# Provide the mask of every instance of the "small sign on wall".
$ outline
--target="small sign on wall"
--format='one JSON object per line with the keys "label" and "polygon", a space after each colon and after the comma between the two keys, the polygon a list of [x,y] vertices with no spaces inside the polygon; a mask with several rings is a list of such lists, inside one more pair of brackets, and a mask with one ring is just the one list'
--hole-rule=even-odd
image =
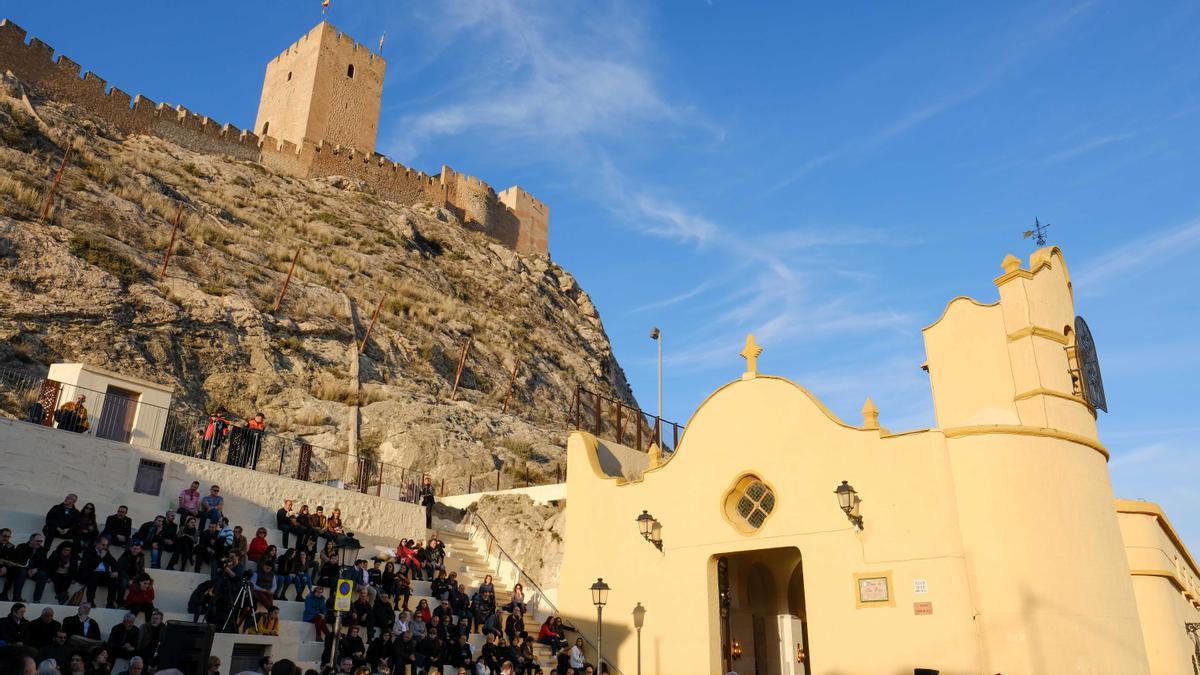
{"label": "small sign on wall", "polygon": [[933,615],[933,609],[932,602],[925,601],[923,602],[917,602],[913,603],[913,609],[914,615]]}
{"label": "small sign on wall", "polygon": [[928,594],[928,583],[926,579],[915,579],[913,582],[913,590],[914,594]]}
{"label": "small sign on wall", "polygon": [[891,592],[891,571],[872,573],[855,573],[856,601],[856,606],[860,608],[865,607],[894,606],[894,599]]}

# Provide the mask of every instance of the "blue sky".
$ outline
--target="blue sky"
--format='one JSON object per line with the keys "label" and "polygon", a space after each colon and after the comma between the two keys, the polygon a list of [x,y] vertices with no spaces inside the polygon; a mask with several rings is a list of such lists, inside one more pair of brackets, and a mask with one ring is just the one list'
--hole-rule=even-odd
{"label": "blue sky", "polygon": [[[897,430],[934,424],[920,332],[957,294],[994,301],[993,279],[1006,252],[1026,258],[1034,246],[1019,235],[1038,217],[1051,224],[1050,241],[1063,247],[1075,283],[1077,306],[1096,336],[1112,413],[1099,417],[1118,495],[1160,501],[1195,549],[1200,549],[1200,416],[1192,403],[1199,378],[1200,231],[1200,5],[1191,2],[955,3],[841,5],[783,2],[356,2],[333,0],[330,21],[372,47],[386,29],[388,70],[378,148],[395,159],[434,174],[443,162],[502,188],[518,183],[551,206],[551,252],[592,294],[642,405],[655,405],[654,345],[646,335],[653,324],[664,332],[666,417],[683,422],[708,393],[744,368],[737,354],[749,330],[765,348],[759,368],[801,382],[847,421],[857,421],[864,397],[877,401],[884,426]],[[9,0],[2,13],[117,86],[248,128],[254,120],[264,63],[320,19],[319,2],[191,3],[55,3]]]}

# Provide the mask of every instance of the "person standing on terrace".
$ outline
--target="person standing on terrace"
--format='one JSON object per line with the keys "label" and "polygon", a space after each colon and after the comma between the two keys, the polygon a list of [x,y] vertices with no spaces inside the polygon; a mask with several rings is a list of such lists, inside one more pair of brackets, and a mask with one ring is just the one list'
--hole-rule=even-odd
{"label": "person standing on terrace", "polygon": [[203,436],[203,444],[201,452],[201,458],[216,461],[220,448],[228,434],[230,424],[226,416],[226,411],[222,408],[209,417],[209,421],[205,428]]}
{"label": "person standing on terrace", "polygon": [[262,412],[258,412],[253,418],[247,420],[246,450],[247,454],[247,464],[249,468],[256,469],[261,449],[262,438],[265,432],[265,417]]}
{"label": "person standing on terrace", "polygon": [[433,507],[435,503],[434,488],[430,475],[423,476],[419,494],[420,500],[420,504],[425,507],[426,513],[426,530],[432,529],[432,517]]}

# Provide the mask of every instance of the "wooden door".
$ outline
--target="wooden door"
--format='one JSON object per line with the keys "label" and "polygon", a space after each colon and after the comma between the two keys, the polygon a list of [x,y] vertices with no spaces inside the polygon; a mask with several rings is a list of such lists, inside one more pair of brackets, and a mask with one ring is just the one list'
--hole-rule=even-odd
{"label": "wooden door", "polygon": [[104,399],[99,421],[96,430],[97,436],[127,444],[131,439],[140,393],[109,386]]}

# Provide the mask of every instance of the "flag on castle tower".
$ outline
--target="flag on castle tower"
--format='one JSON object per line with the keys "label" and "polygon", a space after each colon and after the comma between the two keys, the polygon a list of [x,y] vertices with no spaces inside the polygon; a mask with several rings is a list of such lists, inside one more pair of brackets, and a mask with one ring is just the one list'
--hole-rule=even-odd
{"label": "flag on castle tower", "polygon": [[383,51],[384,44],[386,36],[386,30],[381,35],[379,43],[379,48],[378,50],[380,55],[382,55]]}
{"label": "flag on castle tower", "polygon": [[330,4],[330,0],[323,0],[322,3],[322,11],[323,15],[327,13],[327,10]]}

